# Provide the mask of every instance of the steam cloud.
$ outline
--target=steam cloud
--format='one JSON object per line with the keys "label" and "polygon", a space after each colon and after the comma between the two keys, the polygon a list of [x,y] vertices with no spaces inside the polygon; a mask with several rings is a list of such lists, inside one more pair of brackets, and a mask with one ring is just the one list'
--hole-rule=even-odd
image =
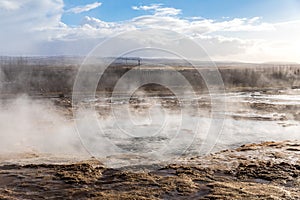
{"label": "steam cloud", "polygon": [[65,116],[54,106],[52,102],[45,100],[34,100],[25,95],[24,95],[12,100],[2,100],[0,107],[0,138],[1,136],[0,145],[0,153],[9,152],[15,152],[34,151],[46,153],[58,153],[62,154],[67,153],[77,153],[82,152],[82,149],[75,131],[73,122]]}

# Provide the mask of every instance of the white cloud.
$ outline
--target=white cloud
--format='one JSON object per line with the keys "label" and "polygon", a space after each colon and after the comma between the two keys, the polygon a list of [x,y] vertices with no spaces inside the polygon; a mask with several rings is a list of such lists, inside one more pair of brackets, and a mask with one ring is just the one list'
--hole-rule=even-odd
{"label": "white cloud", "polygon": [[63,0],[26,0],[22,1],[16,0],[10,0],[11,5],[18,5],[9,10],[1,11],[0,9],[0,45],[0,54],[4,55],[11,54],[22,54],[30,54],[36,48],[36,44],[42,41],[47,41],[48,37],[52,37],[49,32],[40,33],[39,30],[51,27],[59,26],[61,20],[61,16],[63,12]]}
{"label": "white cloud", "polygon": [[161,7],[162,4],[154,4],[147,6],[148,5],[144,6],[132,6],[132,9],[135,10],[155,10]]}
{"label": "white cloud", "polygon": [[[61,16],[63,11],[63,0],[42,0],[44,1],[36,0],[28,0],[24,1],[14,0],[10,0],[10,3],[15,6],[18,5],[14,10],[10,10],[5,12],[0,12],[0,23],[1,29],[11,29],[9,28],[15,29],[21,31],[25,29],[28,33],[34,29],[45,27],[54,26],[58,24],[61,20]],[[34,7],[34,11],[32,10]]]}
{"label": "white cloud", "polygon": [[115,27],[116,25],[116,23],[110,22],[106,22],[96,18],[86,16],[83,21],[82,24],[85,25],[90,25],[90,26],[95,28],[98,29],[103,28],[107,28],[111,29]]}
{"label": "white cloud", "polygon": [[1,0],[0,3],[0,9],[9,10],[17,10],[20,6],[20,2],[13,1],[7,0]]}
{"label": "white cloud", "polygon": [[192,36],[203,34],[231,32],[257,32],[275,30],[274,25],[266,23],[260,23],[254,24],[253,18],[249,19],[245,18],[237,18],[230,20],[217,21],[210,19],[205,19],[201,18],[192,20],[181,18],[169,16],[146,15],[148,16],[142,16],[132,19],[130,23],[134,24],[135,26],[140,27],[163,28],[172,30]]}
{"label": "white cloud", "polygon": [[[143,15],[124,21],[108,22],[95,18],[86,16],[80,25],[74,26],[69,26],[61,22],[61,17],[64,11],[63,8],[64,5],[62,0],[25,0],[27,1],[9,0],[10,4],[4,3],[9,1],[3,0],[0,4],[0,54],[5,55],[9,54],[13,55],[40,54],[48,55],[67,54],[85,54],[99,42],[106,38],[119,33],[144,28],[157,28],[171,30],[178,32],[193,39],[206,49],[212,59],[219,60],[228,60],[254,62],[279,61],[295,61],[300,62],[299,54],[298,56],[300,42],[299,38],[300,32],[300,20],[278,23],[266,23],[261,17],[245,18],[224,18],[220,20],[210,19],[205,19],[197,16],[189,18],[180,17],[181,10],[169,7],[165,7],[161,4],[155,4],[140,6],[135,6],[131,9],[138,10],[149,11],[148,15]],[[155,41],[163,43],[163,37],[155,37]],[[136,38],[136,42],[140,42],[144,38]],[[80,10],[91,9],[91,7],[85,7]]]}
{"label": "white cloud", "polygon": [[132,9],[134,10],[138,10],[151,11],[153,12],[155,16],[175,16],[181,14],[181,10],[179,9],[168,7],[163,7],[162,4],[152,4],[148,6],[133,6]]}
{"label": "white cloud", "polygon": [[89,4],[82,6],[80,6],[74,7],[66,11],[67,12],[75,13],[76,14],[89,11],[96,8],[100,7],[103,4],[99,2],[94,2],[96,3]]}
{"label": "white cloud", "polygon": [[250,19],[247,21],[251,24],[258,22],[263,18],[260,17],[254,17]]}

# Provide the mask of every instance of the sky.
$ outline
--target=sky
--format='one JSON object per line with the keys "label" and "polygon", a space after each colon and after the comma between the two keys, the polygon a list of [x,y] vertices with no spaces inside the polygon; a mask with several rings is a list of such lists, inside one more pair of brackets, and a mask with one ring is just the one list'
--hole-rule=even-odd
{"label": "sky", "polygon": [[[86,55],[100,42],[121,33],[147,28],[172,30],[191,39],[203,47],[207,52],[211,59],[218,61],[263,62],[300,62],[300,0],[185,0],[153,0],[59,0],[0,0],[0,55],[24,56],[79,55]],[[143,42],[141,38],[136,38],[136,42]]]}

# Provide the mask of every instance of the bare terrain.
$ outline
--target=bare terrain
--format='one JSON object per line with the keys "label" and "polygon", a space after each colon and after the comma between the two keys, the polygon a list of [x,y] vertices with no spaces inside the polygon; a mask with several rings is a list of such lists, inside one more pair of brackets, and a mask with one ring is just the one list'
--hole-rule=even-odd
{"label": "bare terrain", "polygon": [[254,144],[244,145],[234,150],[227,150],[204,157],[194,157],[172,164],[162,166],[155,170],[151,170],[151,166],[145,166],[138,171],[131,172],[130,168],[125,169],[119,168],[114,169],[105,167],[102,163],[96,160],[87,160],[79,162],[70,161],[57,164],[46,163],[36,164],[37,155],[27,159],[27,163],[31,161],[35,164],[15,163],[5,164],[0,167],[0,199],[42,199],[46,198],[62,199],[179,199],[298,199],[300,191],[300,164],[299,160],[300,154],[300,141],[286,142],[267,142],[260,144]]}
{"label": "bare terrain", "polygon": [[[127,72],[132,69],[138,74],[143,73],[164,78],[174,79],[174,71],[158,67],[153,64],[143,68],[134,68],[138,63],[115,63],[108,68],[100,80],[95,98],[86,98],[82,103],[83,107],[93,105],[98,120],[102,123],[105,137],[111,146],[117,146],[122,152],[112,153],[104,146],[92,144],[97,140],[97,136],[87,134],[90,138],[78,137],[73,111],[77,109],[72,103],[72,91],[81,58],[13,58],[5,57],[1,59],[0,83],[1,96],[0,131],[0,199],[7,199],[88,199],[247,199],[299,199],[300,193],[300,137],[299,133],[300,121],[300,64],[263,64],[217,63],[225,85],[226,109],[223,113],[224,123],[222,130],[209,154],[202,153],[199,147],[209,126],[210,119],[213,109],[212,99],[222,99],[224,94],[209,94],[201,76],[191,65],[168,63],[188,80],[197,94],[197,99],[186,93],[180,102],[176,95],[167,88],[157,84],[144,85],[135,92],[127,102],[125,98],[111,99],[112,91],[118,80]],[[161,155],[161,161],[148,156],[148,152],[159,150],[163,144],[168,144],[174,136],[183,107],[186,112],[181,117],[187,122],[185,127],[180,130],[177,144],[168,146],[168,152]],[[146,135],[160,126],[164,118],[168,119],[165,129],[154,135]],[[191,129],[194,121],[199,122],[200,128],[197,133],[199,137],[194,138]],[[131,126],[127,115],[122,112],[127,110],[137,122],[137,126]],[[112,110],[123,115],[117,116],[117,125],[111,117]],[[198,63],[201,70],[209,71],[211,67],[203,63]],[[193,138],[192,144],[181,152],[188,138]],[[133,134],[128,136],[118,133],[120,127]],[[161,109],[151,112],[152,107]],[[180,88],[180,84],[174,82],[175,86]]]}

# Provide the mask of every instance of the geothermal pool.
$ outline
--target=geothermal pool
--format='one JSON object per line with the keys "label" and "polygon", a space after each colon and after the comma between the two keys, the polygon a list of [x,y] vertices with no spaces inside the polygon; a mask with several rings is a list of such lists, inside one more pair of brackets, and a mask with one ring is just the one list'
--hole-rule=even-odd
{"label": "geothermal pool", "polygon": [[[83,103],[87,108],[79,115],[72,115],[72,107],[69,98],[60,98],[44,99],[21,96],[14,100],[6,100],[2,103],[1,122],[1,161],[16,161],[14,155],[24,156],[34,154],[35,160],[46,155],[47,159],[60,157],[61,159],[86,158],[93,156],[110,167],[120,167],[129,165],[163,163],[173,162],[183,157],[190,157],[212,153],[222,150],[235,148],[244,144],[268,141],[299,140],[300,112],[300,90],[294,89],[288,90],[249,91],[241,92],[229,92],[224,95],[214,95],[203,94],[194,99],[187,95],[179,100],[176,96],[168,95],[155,96],[142,92],[137,92],[131,97],[129,102],[124,98],[106,99],[100,98],[86,99]],[[210,102],[212,98],[225,98],[226,109],[215,123],[211,118],[213,106]],[[219,132],[208,140],[210,127],[220,126]],[[92,106],[93,110],[88,106]]]}
{"label": "geothermal pool", "polygon": [[231,92],[226,94],[226,110],[217,116],[217,120],[212,127],[222,125],[220,132],[207,141],[208,131],[211,126],[213,109],[211,98],[223,99],[225,95],[211,95],[203,94],[194,99],[187,95],[179,101],[173,96],[166,95],[158,96],[149,96],[144,91],[133,95],[129,102],[122,98],[114,99],[88,98],[83,102],[84,110],[74,117],[70,98],[43,98],[23,96],[1,101],[0,125],[1,129],[0,154],[0,198],[42,199],[46,196],[56,198],[88,198],[95,197],[103,199],[154,197],[165,198],[213,198],[224,197],[240,199],[248,198],[267,197],[296,199],[299,195],[299,138],[300,115],[299,110],[299,90],[271,90],[261,91]]}

